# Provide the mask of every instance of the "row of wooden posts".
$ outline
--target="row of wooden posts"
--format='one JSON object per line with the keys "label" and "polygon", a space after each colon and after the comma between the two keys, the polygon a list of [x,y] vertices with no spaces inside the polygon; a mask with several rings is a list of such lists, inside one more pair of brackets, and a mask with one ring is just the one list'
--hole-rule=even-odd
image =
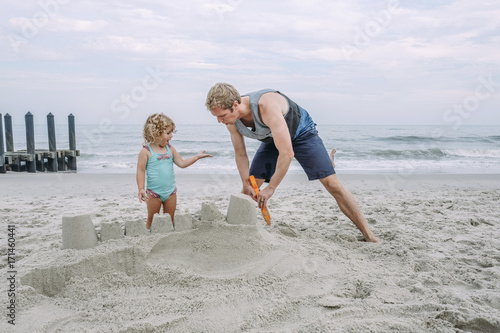
{"label": "row of wooden posts", "polygon": [[77,170],[77,156],[80,156],[80,151],[76,149],[75,118],[71,113],[68,117],[69,143],[69,149],[57,149],[54,116],[51,112],[47,116],[48,141],[49,145],[49,149],[35,149],[34,121],[32,113],[28,112],[25,116],[26,140],[26,150],[20,150],[14,151],[14,145],[12,125],[12,117],[7,113],[3,118],[5,125],[5,135],[6,151],[4,151],[4,128],[2,119],[2,115],[0,112],[0,173],[6,173],[6,171],[12,171],[43,172],[48,171],[55,172],[60,171]]}

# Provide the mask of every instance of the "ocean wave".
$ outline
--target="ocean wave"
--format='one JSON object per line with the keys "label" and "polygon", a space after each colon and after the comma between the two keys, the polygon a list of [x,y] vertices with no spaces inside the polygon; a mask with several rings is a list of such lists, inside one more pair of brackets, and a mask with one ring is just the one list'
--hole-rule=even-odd
{"label": "ocean wave", "polygon": [[78,164],[78,170],[83,171],[105,172],[109,171],[116,172],[125,172],[127,173],[131,172],[135,172],[137,166],[136,162],[118,161],[105,161],[101,160],[97,161],[89,161],[81,160]]}
{"label": "ocean wave", "polygon": [[[396,150],[392,149],[384,150],[372,150],[370,154],[375,156],[375,157],[387,159],[437,159],[445,157],[448,153],[437,148],[429,148],[431,149],[409,150]],[[367,157],[370,155],[369,153]]]}
{"label": "ocean wave", "polygon": [[[496,149],[449,149],[429,148],[431,149],[407,150],[395,150],[391,149],[387,150],[372,150],[371,154],[378,158],[397,159],[428,159],[433,160],[438,159],[460,157],[492,158],[496,158],[500,157],[500,150]],[[366,156],[369,157],[370,153]]]}
{"label": "ocean wave", "polygon": [[500,141],[500,135],[496,135],[494,136],[489,136],[485,138],[492,141]]}
{"label": "ocean wave", "polygon": [[401,136],[378,137],[367,139],[378,141],[396,143],[405,143],[412,144],[426,142],[430,142],[434,143],[438,142],[443,143],[451,143],[449,142],[460,143],[462,142],[467,143],[480,143],[485,142],[500,141],[500,136],[459,136],[455,137],[443,136],[429,136],[407,135],[409,136],[399,135]]}
{"label": "ocean wave", "polygon": [[205,139],[197,139],[193,137],[188,139],[174,138],[174,140],[172,140],[172,144],[175,145],[190,144],[203,145],[224,144],[230,143],[230,138],[228,134],[226,137],[220,138],[213,137],[209,140]]}
{"label": "ocean wave", "polygon": [[459,157],[466,157],[487,158],[496,158],[500,157],[500,150],[476,149],[459,149],[453,150],[447,149],[449,150],[444,150],[444,151],[447,155]]}
{"label": "ocean wave", "polygon": [[376,138],[372,138],[369,140],[373,139],[378,141],[399,142],[409,143],[413,143],[417,141],[422,142],[428,142],[445,141],[449,141],[449,138],[443,137],[437,137],[419,136],[413,135],[403,136],[399,135],[397,136],[382,137]]}
{"label": "ocean wave", "polygon": [[[413,172],[456,172],[456,170],[467,170],[467,172],[489,172],[500,168],[499,127],[462,127],[460,131],[434,126],[321,126],[320,134],[328,151],[332,147],[337,147],[338,155],[335,160],[337,169],[341,172],[389,172],[409,169]],[[142,140],[139,132],[128,127],[118,128],[105,136],[89,136],[79,131],[77,147],[82,155],[78,159],[78,170],[85,172],[97,172],[110,173],[114,172],[135,173],[138,155],[141,149]],[[234,151],[227,131],[224,127],[206,126],[186,126],[181,129],[179,125],[179,130],[172,140],[172,144],[183,158],[191,157],[204,149],[215,158],[201,160],[186,169],[176,168],[176,173],[193,172],[212,173],[237,172],[234,156]],[[261,142],[253,140],[245,140],[248,156],[251,161]],[[20,127],[19,140],[15,141],[17,147],[24,147],[20,143],[25,141],[24,127]],[[294,158],[289,171],[296,172],[304,172]],[[46,140],[45,136],[36,142],[37,148],[42,146]],[[58,146],[65,146],[66,142],[64,138]],[[432,133],[442,133],[442,136],[433,136]]]}
{"label": "ocean wave", "polygon": [[[116,152],[80,152],[80,158],[86,160],[107,160],[111,158],[114,159],[126,160],[127,159],[138,159],[139,151],[130,153],[126,152],[114,151]],[[225,158],[229,157],[234,158],[234,152],[231,150],[221,150],[217,151],[213,150],[206,150],[206,152],[214,157],[221,157]],[[197,150],[188,150],[178,151],[179,155],[184,158],[195,155],[203,149],[199,149]],[[251,155],[252,151],[248,150],[248,154]]]}

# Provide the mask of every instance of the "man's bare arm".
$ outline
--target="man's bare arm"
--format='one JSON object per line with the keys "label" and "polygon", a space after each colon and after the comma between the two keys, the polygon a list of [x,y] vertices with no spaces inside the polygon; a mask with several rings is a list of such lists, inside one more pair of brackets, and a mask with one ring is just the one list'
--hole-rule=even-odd
{"label": "man's bare arm", "polygon": [[266,188],[259,193],[259,198],[263,198],[265,201],[272,196],[274,192],[283,179],[287,172],[294,155],[293,149],[288,127],[283,116],[283,97],[277,94],[273,94],[269,93],[262,96],[261,100],[259,102],[259,108],[262,120],[271,130],[273,137],[274,143],[279,153],[275,172]]}
{"label": "man's bare arm", "polygon": [[240,134],[234,125],[226,125],[227,129],[229,130],[235,154],[235,159],[239,174],[242,181],[243,187],[243,193],[248,194],[252,194],[247,187],[247,180],[249,176],[249,161],[243,136]]}

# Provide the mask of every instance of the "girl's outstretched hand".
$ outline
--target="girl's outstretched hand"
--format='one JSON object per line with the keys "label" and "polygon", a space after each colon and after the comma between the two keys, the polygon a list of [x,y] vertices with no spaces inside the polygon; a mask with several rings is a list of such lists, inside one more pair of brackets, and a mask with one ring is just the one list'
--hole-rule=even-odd
{"label": "girl's outstretched hand", "polygon": [[208,154],[205,153],[205,150],[204,150],[200,152],[196,155],[197,159],[202,159],[208,157],[213,157],[212,155]]}
{"label": "girl's outstretched hand", "polygon": [[139,201],[142,202],[146,202],[148,199],[145,189],[140,189],[138,193]]}

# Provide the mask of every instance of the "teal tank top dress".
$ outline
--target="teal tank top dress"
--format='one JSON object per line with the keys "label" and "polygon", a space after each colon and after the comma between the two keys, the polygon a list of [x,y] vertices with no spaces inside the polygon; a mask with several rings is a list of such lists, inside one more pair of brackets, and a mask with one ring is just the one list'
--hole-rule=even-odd
{"label": "teal tank top dress", "polygon": [[156,194],[163,202],[166,201],[171,194],[175,193],[176,189],[175,177],[173,165],[173,157],[169,146],[167,144],[167,152],[164,154],[155,153],[149,144],[146,148],[151,152],[151,156],[148,160],[146,167],[147,187],[147,193],[156,197]]}

